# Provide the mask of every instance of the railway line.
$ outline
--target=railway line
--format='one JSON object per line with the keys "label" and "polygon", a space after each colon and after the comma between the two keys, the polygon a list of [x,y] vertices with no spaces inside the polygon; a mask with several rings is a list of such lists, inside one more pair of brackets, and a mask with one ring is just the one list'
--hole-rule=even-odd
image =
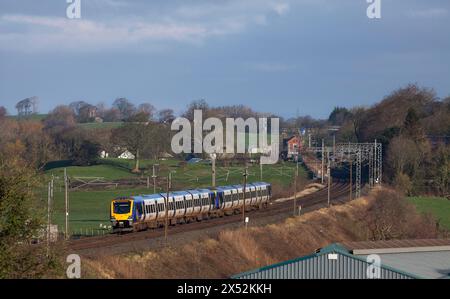
{"label": "railway line", "polygon": [[[80,251],[101,249],[121,244],[155,238],[159,238],[164,236],[164,229],[155,229],[144,231],[119,235],[112,235],[84,238],[76,240],[70,240],[68,243],[68,249]],[[242,214],[238,214],[214,218],[199,222],[193,222],[186,224],[180,224],[168,227],[169,236],[226,225],[229,224],[242,222]],[[290,215],[293,215],[293,202],[291,198],[281,202],[273,201],[268,208],[249,211],[245,214],[250,216],[253,222],[256,219],[262,219],[266,217],[279,217],[283,219]],[[297,199],[297,205],[302,207],[301,212],[305,213],[328,206],[328,188],[324,188],[316,192]],[[330,204],[340,204],[348,201],[349,184],[341,182],[336,182],[331,185],[330,196]]]}

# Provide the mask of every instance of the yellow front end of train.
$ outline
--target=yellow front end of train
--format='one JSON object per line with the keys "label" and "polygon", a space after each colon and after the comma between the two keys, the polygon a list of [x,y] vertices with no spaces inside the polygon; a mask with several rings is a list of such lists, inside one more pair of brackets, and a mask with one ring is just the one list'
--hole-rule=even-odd
{"label": "yellow front end of train", "polygon": [[114,232],[121,231],[133,231],[133,219],[134,201],[131,199],[116,199],[111,201],[110,214],[111,224]]}

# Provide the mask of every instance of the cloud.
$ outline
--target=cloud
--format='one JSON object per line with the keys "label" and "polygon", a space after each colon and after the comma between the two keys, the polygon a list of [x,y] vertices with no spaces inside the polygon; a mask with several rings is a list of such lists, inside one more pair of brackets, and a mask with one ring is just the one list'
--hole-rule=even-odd
{"label": "cloud", "polygon": [[[4,28],[0,33],[0,49],[27,51],[59,51],[63,50],[82,51],[91,51],[115,48],[127,48],[138,45],[145,49],[153,48],[163,43],[174,42],[201,44],[212,37],[242,33],[254,26],[268,25],[270,15],[280,17],[290,10],[289,0],[230,0],[226,2],[199,0],[188,5],[181,2],[168,3],[164,1],[161,5],[142,3],[136,4],[137,11],[130,13],[133,3],[120,0],[95,0],[95,6],[106,8],[94,18],[90,18],[88,13],[84,13],[82,8],[82,18],[73,20],[60,16],[40,16],[17,14],[5,14],[0,17],[0,27]],[[117,7],[126,5],[128,14],[117,16]],[[113,15],[108,15],[108,7],[112,9]]]}

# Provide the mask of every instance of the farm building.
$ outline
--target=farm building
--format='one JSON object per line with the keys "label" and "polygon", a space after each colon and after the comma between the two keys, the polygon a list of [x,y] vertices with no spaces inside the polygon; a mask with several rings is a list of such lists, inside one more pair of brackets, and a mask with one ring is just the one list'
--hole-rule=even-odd
{"label": "farm building", "polygon": [[295,159],[300,152],[302,148],[302,140],[300,136],[291,136],[291,137],[283,139],[283,143],[282,154],[282,156],[284,151],[284,157],[287,159]]}
{"label": "farm building", "polygon": [[[441,279],[450,278],[450,239],[441,240],[402,240],[367,242],[337,243],[321,249],[310,255],[236,275],[231,278],[239,279],[367,279],[371,278],[392,279]],[[374,271],[374,258],[380,262],[378,270]]]}

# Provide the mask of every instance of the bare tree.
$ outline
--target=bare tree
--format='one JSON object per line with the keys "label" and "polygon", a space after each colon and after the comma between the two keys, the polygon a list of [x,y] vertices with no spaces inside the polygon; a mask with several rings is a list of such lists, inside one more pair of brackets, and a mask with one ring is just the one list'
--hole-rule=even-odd
{"label": "bare tree", "polygon": [[142,112],[148,115],[148,120],[153,119],[156,109],[152,104],[148,103],[143,103],[138,106],[137,113]]}
{"label": "bare tree", "polygon": [[120,115],[122,120],[125,120],[129,118],[134,114],[136,110],[134,104],[131,103],[128,99],[124,98],[119,98],[115,100],[113,104],[113,108],[115,108],[119,110],[120,111]]}
{"label": "bare tree", "polygon": [[149,124],[137,123],[133,122],[129,122],[122,126],[113,130],[112,135],[112,141],[118,145],[129,151],[134,155],[135,159],[135,164],[133,172],[139,172],[139,165],[141,154],[148,145],[150,141],[151,135],[149,132]]}
{"label": "bare tree", "polygon": [[172,122],[175,119],[174,112],[172,109],[163,109],[158,112],[158,121],[161,123],[168,124]]}

